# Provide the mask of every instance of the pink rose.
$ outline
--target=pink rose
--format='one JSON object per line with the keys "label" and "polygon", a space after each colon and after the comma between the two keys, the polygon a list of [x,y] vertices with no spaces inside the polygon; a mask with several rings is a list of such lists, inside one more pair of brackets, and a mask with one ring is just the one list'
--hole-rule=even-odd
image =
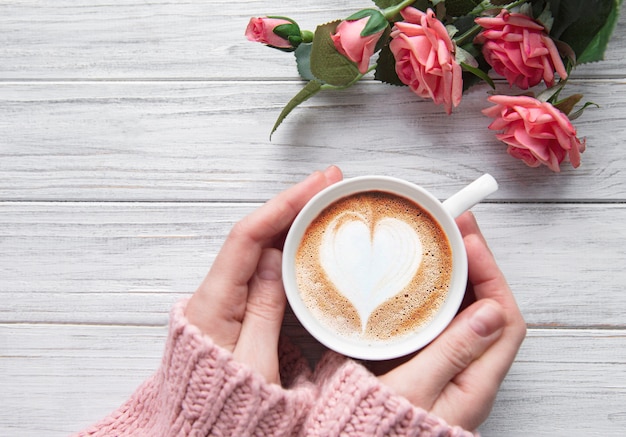
{"label": "pink rose", "polygon": [[451,114],[452,106],[459,106],[462,95],[462,73],[460,65],[455,60],[455,47],[445,27],[435,16],[430,8],[426,13],[411,7],[407,7],[401,11],[404,21],[396,23],[391,34],[392,40],[390,44],[390,48],[396,60],[395,70],[400,80],[411,88],[413,92],[422,97],[431,99],[437,104],[444,104],[447,113]]}
{"label": "pink rose", "polygon": [[245,35],[250,41],[263,43],[273,47],[289,49],[292,48],[292,44],[286,39],[276,34],[274,31],[278,26],[285,25],[292,25],[293,23],[285,19],[262,17],[253,17],[250,20],[245,32]]}
{"label": "pink rose", "polygon": [[548,87],[554,86],[554,71],[558,72],[561,78],[567,78],[567,73],[557,49],[553,41],[546,32],[543,26],[524,14],[510,13],[506,10],[502,10],[498,16],[490,18],[478,18],[474,21],[484,29],[475,38],[475,43],[482,44],[482,52],[486,60],[498,74],[505,77],[510,85],[516,85],[524,90],[536,85],[543,79]]}
{"label": "pink rose", "polygon": [[351,61],[356,63],[361,74],[365,74],[369,67],[369,61],[375,50],[376,45],[382,34],[383,30],[367,36],[360,36],[363,30],[371,17],[366,17],[357,20],[349,21],[350,20],[343,21],[338,25],[335,32],[331,37],[338,52],[347,58]]}
{"label": "pink rose", "polygon": [[414,93],[421,97],[430,98],[437,104],[443,104],[448,114],[452,113],[452,106],[459,106],[463,92],[463,81],[461,67],[454,58],[455,47],[444,25],[435,16],[434,12],[430,9],[425,13],[409,6],[401,11],[404,21],[397,22],[391,33],[392,40],[389,46],[396,61],[396,72],[400,80],[411,88]]}
{"label": "pink rose", "polygon": [[585,141],[581,141],[577,138],[575,129],[566,115],[549,103],[540,101],[534,98],[526,96],[515,96],[495,95],[487,99],[497,105],[481,111],[486,115],[496,119],[489,125],[489,129],[503,131],[495,137],[509,145],[507,151],[511,156],[523,160],[528,166],[535,167],[544,164],[554,171],[559,173],[560,169],[559,164],[568,157],[573,167],[577,168],[580,164],[580,155],[585,149]]}

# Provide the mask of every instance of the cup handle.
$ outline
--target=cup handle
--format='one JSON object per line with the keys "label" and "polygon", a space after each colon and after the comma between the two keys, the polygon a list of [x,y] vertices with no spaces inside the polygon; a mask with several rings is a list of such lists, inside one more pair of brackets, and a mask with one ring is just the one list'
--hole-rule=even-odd
{"label": "cup handle", "polygon": [[498,190],[498,182],[489,174],[485,174],[480,177],[453,195],[442,203],[445,209],[449,212],[452,217],[456,218],[488,196]]}

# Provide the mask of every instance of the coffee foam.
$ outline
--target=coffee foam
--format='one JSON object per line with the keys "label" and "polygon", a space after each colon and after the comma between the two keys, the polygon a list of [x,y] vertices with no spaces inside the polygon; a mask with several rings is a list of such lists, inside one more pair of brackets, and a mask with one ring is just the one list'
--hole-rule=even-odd
{"label": "coffee foam", "polygon": [[[310,224],[296,254],[296,279],[302,299],[311,312],[324,324],[341,335],[374,341],[392,342],[427,324],[446,299],[452,268],[452,255],[448,240],[440,226],[430,215],[409,199],[382,191],[367,191],[343,198],[330,205]],[[422,252],[417,256],[419,268],[414,261],[400,261],[401,266],[390,266],[392,274],[404,275],[403,279],[390,281],[401,285],[397,293],[374,307],[351,302],[355,295],[344,296],[340,290],[346,290],[351,286],[332,281],[331,276],[337,281],[337,272],[330,274],[324,266],[323,259],[338,260],[332,254],[338,228],[351,223],[368,224],[371,233],[370,237],[386,234],[376,229],[380,224],[390,227],[385,244],[390,244],[392,249],[398,249],[407,243],[412,250]],[[397,235],[407,236],[406,228],[400,232],[393,226],[410,228],[418,241],[399,241]],[[343,246],[346,250],[341,255],[354,256],[356,260],[363,247],[354,252]],[[362,267],[363,277],[371,276],[368,270],[376,267]],[[364,320],[363,314],[369,314],[368,320]],[[339,263],[352,262],[340,259]]]}
{"label": "coffee foam", "polygon": [[319,249],[320,263],[330,281],[355,307],[361,320],[362,331],[365,331],[367,321],[374,310],[409,284],[419,268],[421,261],[422,247],[420,237],[410,225],[393,217],[384,217],[374,223],[370,222],[369,217],[348,210],[333,219],[326,228]]}

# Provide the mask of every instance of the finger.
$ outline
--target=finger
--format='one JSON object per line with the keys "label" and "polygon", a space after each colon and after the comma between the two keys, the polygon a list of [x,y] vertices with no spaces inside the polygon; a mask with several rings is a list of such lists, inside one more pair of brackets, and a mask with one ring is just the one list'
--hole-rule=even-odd
{"label": "finger", "polygon": [[187,306],[186,314],[190,322],[196,325],[206,334],[212,336],[219,346],[234,346],[238,337],[241,319],[244,313],[247,297],[248,283],[255,271],[263,248],[274,235],[287,228],[307,201],[319,191],[342,178],[341,170],[332,165],[324,172],[315,172],[302,182],[283,192],[234,226],[217,256],[209,272]]}
{"label": "finger", "polygon": [[233,353],[236,360],[244,363],[259,371],[270,383],[280,383],[278,367],[278,340],[286,303],[286,299],[282,283],[281,268],[282,253],[274,248],[264,249],[260,258],[257,270],[250,283],[247,303],[240,333]]}
{"label": "finger", "polygon": [[464,237],[470,234],[476,234],[482,237],[482,234],[479,228],[478,224],[474,215],[471,211],[467,211],[456,218],[456,222],[459,229],[461,233]]}
{"label": "finger", "polygon": [[514,302],[514,298],[503,274],[499,268],[491,251],[478,225],[474,216],[471,212],[466,212],[457,219],[457,223],[463,236],[468,258],[468,275],[477,299],[489,297],[497,300],[502,304],[508,308]]}
{"label": "finger", "polygon": [[[475,429],[488,417],[500,386],[512,364],[520,345],[510,325],[504,328],[499,338],[477,359],[452,379],[451,383],[445,386],[440,396],[430,410],[450,423],[458,425],[466,429]],[[473,405],[475,408],[458,408],[464,405]]]}
{"label": "finger", "polygon": [[[504,332],[493,346],[486,351],[482,356],[473,362],[463,371],[456,376],[443,390],[440,396],[432,407],[431,411],[440,417],[445,417],[446,421],[466,429],[476,429],[486,420],[491,410],[504,376],[501,372],[502,364],[507,358],[500,359],[494,352],[503,340]],[[464,405],[472,405],[474,408],[459,408]]]}
{"label": "finger", "polygon": [[468,275],[471,289],[477,299],[490,298],[499,302],[505,310],[507,317],[507,324],[515,326],[518,336],[524,337],[525,333],[525,323],[514,296],[485,239],[481,232],[473,214],[468,212],[463,214],[456,220],[463,236],[468,258]]}
{"label": "finger", "polygon": [[261,251],[274,238],[286,230],[299,212],[310,199],[321,190],[341,179],[342,175],[337,167],[331,166],[324,172],[316,172],[300,183],[283,192],[243,219],[234,226],[213,264],[210,274],[222,284],[246,285],[255,270]]}
{"label": "finger", "polygon": [[458,316],[454,320],[442,334],[411,360],[381,377],[382,382],[386,383],[419,407],[430,410],[445,388],[453,378],[469,366],[472,362],[480,357],[502,334],[505,321],[502,309],[494,300],[484,300],[474,304]]}
{"label": "finger", "polygon": [[[456,219],[457,224],[461,233],[464,238],[469,234],[474,233],[478,231],[478,228],[474,216],[470,211],[467,211]],[[472,284],[468,282],[468,286],[467,288],[461,305],[459,311],[460,312],[471,305],[477,300],[474,291]]]}
{"label": "finger", "polygon": [[488,389],[497,390],[512,364],[526,333],[526,324],[520,311],[514,296],[506,280],[486,242],[473,215],[469,213],[458,218],[457,222],[463,235],[468,258],[469,281],[477,299],[492,299],[498,302],[504,310],[506,321],[506,326],[499,340],[469,369],[457,377],[457,387],[464,388],[471,393],[473,389],[472,384],[477,378],[485,382],[482,391],[475,391],[476,396],[481,393],[486,396],[494,396],[495,392],[490,394]]}
{"label": "finger", "polygon": [[[526,332],[526,326],[510,288],[491,253],[474,217],[471,213],[465,213],[456,220],[463,237],[468,255],[470,283],[468,289],[480,303],[487,301],[498,302],[502,310],[505,325],[496,341],[466,368],[460,372],[446,385],[431,410],[451,423],[459,425],[467,429],[475,429],[483,422],[489,413],[499,387],[514,360]],[[473,405],[477,408],[460,408],[465,405]]]}
{"label": "finger", "polygon": [[465,237],[465,244],[468,255],[469,275],[477,299],[492,299],[498,302],[504,310],[506,325],[501,338],[485,355],[481,363],[477,363],[475,371],[493,380],[492,385],[499,385],[504,378],[513,362],[526,333],[526,324],[520,311],[514,296],[506,280],[498,267],[492,254],[487,247],[482,235],[473,233]]}
{"label": "finger", "polygon": [[487,298],[496,300],[504,308],[507,319],[507,324],[514,337],[520,342],[525,337],[525,323],[514,296],[506,280],[484,238],[473,215],[469,214],[462,216],[460,226],[463,232],[468,261],[468,275],[472,290],[478,300]]}

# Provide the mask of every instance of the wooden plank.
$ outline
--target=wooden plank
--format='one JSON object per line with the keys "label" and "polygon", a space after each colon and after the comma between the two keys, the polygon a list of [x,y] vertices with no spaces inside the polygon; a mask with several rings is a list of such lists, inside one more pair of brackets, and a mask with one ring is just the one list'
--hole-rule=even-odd
{"label": "wooden plank", "polygon": [[621,436],[626,428],[626,381],[623,376],[626,369],[626,354],[623,346],[626,339],[625,331],[603,330],[599,331],[577,330],[530,330],[513,366],[502,386],[491,416],[481,429],[482,436],[549,436],[560,435],[591,436]]}
{"label": "wooden plank", "polygon": [[186,201],[267,199],[311,171],[335,163],[343,167],[347,177],[377,172],[416,181],[443,199],[485,171],[494,175],[502,187],[491,199],[510,201],[624,201],[626,197],[626,160],[621,143],[626,134],[622,101],[626,101],[626,83],[618,81],[571,81],[571,90],[584,93],[586,100],[609,103],[601,109],[590,108],[576,123],[581,137],[586,135],[588,147],[579,170],[563,165],[563,174],[555,174],[546,168],[530,168],[505,153],[506,148],[487,128],[490,121],[479,112],[485,107],[488,88],[482,87],[470,92],[452,117],[442,117],[442,109],[413,95],[407,89],[364,83],[345,91],[318,95],[293,112],[269,142],[269,132],[283,105],[302,87],[298,82],[90,82],[0,83],[0,198],[7,200],[158,200]]}
{"label": "wooden plank", "polygon": [[[307,29],[370,5],[366,0],[301,2],[192,0],[118,1],[61,0],[50,2],[24,0],[0,3],[0,322],[0,435],[63,435],[94,422],[118,406],[159,365],[169,308],[174,301],[192,292],[203,277],[233,222],[316,168],[337,162],[349,177],[373,172],[398,176],[421,183],[442,200],[485,171],[499,179],[501,191],[474,210],[530,325],[529,335],[499,395],[492,417],[480,430],[483,435],[622,435],[626,425],[624,372],[626,368],[625,295],[626,159],[623,155],[626,39],[626,15],[622,13],[604,62],[578,67],[563,94],[580,92],[603,107],[589,110],[575,123],[588,145],[581,168],[556,175],[545,169],[530,169],[508,157],[487,127],[489,120],[480,115],[489,89],[481,86],[467,93],[460,108],[448,119],[433,103],[420,100],[405,89],[382,86],[369,79],[347,91],[318,95],[292,113],[269,142],[269,131],[282,107],[301,87],[292,56],[248,42],[242,34],[250,16],[270,13],[293,16]],[[313,361],[322,350],[288,311],[284,327]],[[499,90],[510,94],[508,86],[499,83]]]}
{"label": "wooden plank", "polygon": [[[10,324],[0,326],[0,380],[3,392],[0,413],[0,434],[21,436],[62,435],[89,425],[112,411],[128,398],[134,389],[158,367],[166,333],[166,327]],[[589,435],[618,436],[624,430],[626,411],[624,406],[626,387],[623,377],[626,367],[626,335],[624,330],[531,330],[500,392],[492,416],[480,430],[483,436],[504,435],[508,436]]]}
{"label": "wooden plank", "polygon": [[[78,0],[61,0],[53,2],[33,1],[4,2],[0,7],[0,27],[3,31],[0,47],[0,79],[31,78],[202,78],[282,78],[293,79],[297,77],[293,56],[249,42],[243,36],[249,17],[269,14],[290,16],[298,21],[302,28],[313,30],[319,24],[345,17],[372,4],[366,0],[343,2],[324,0],[313,2],[277,2],[269,0],[250,2],[231,2],[220,0],[193,0],[182,2],[167,0],[140,2],[129,0],[104,1]],[[625,33],[618,31],[612,40],[605,61],[601,64],[583,66],[575,73],[581,77],[599,77],[624,76],[622,61],[626,55]],[[617,25],[618,30],[626,23],[623,15]]]}
{"label": "wooden plank", "polygon": [[123,403],[141,382],[154,372],[159,365],[167,331],[167,327],[122,327],[55,325],[0,325],[0,384],[2,391],[0,421],[0,434],[8,436],[65,435],[82,428],[99,417],[103,417]]}
{"label": "wooden plank", "polygon": [[[201,281],[234,221],[252,211],[259,204],[165,203],[49,203],[0,203],[0,307],[0,322],[26,323],[30,322],[97,323],[153,325],[164,324],[171,304],[179,298],[192,293]],[[473,209],[516,295],[528,323],[535,326],[596,327],[624,327],[626,300],[622,285],[626,283],[626,250],[623,244],[626,239],[626,207],[622,204],[591,205],[579,204],[481,204]]]}

